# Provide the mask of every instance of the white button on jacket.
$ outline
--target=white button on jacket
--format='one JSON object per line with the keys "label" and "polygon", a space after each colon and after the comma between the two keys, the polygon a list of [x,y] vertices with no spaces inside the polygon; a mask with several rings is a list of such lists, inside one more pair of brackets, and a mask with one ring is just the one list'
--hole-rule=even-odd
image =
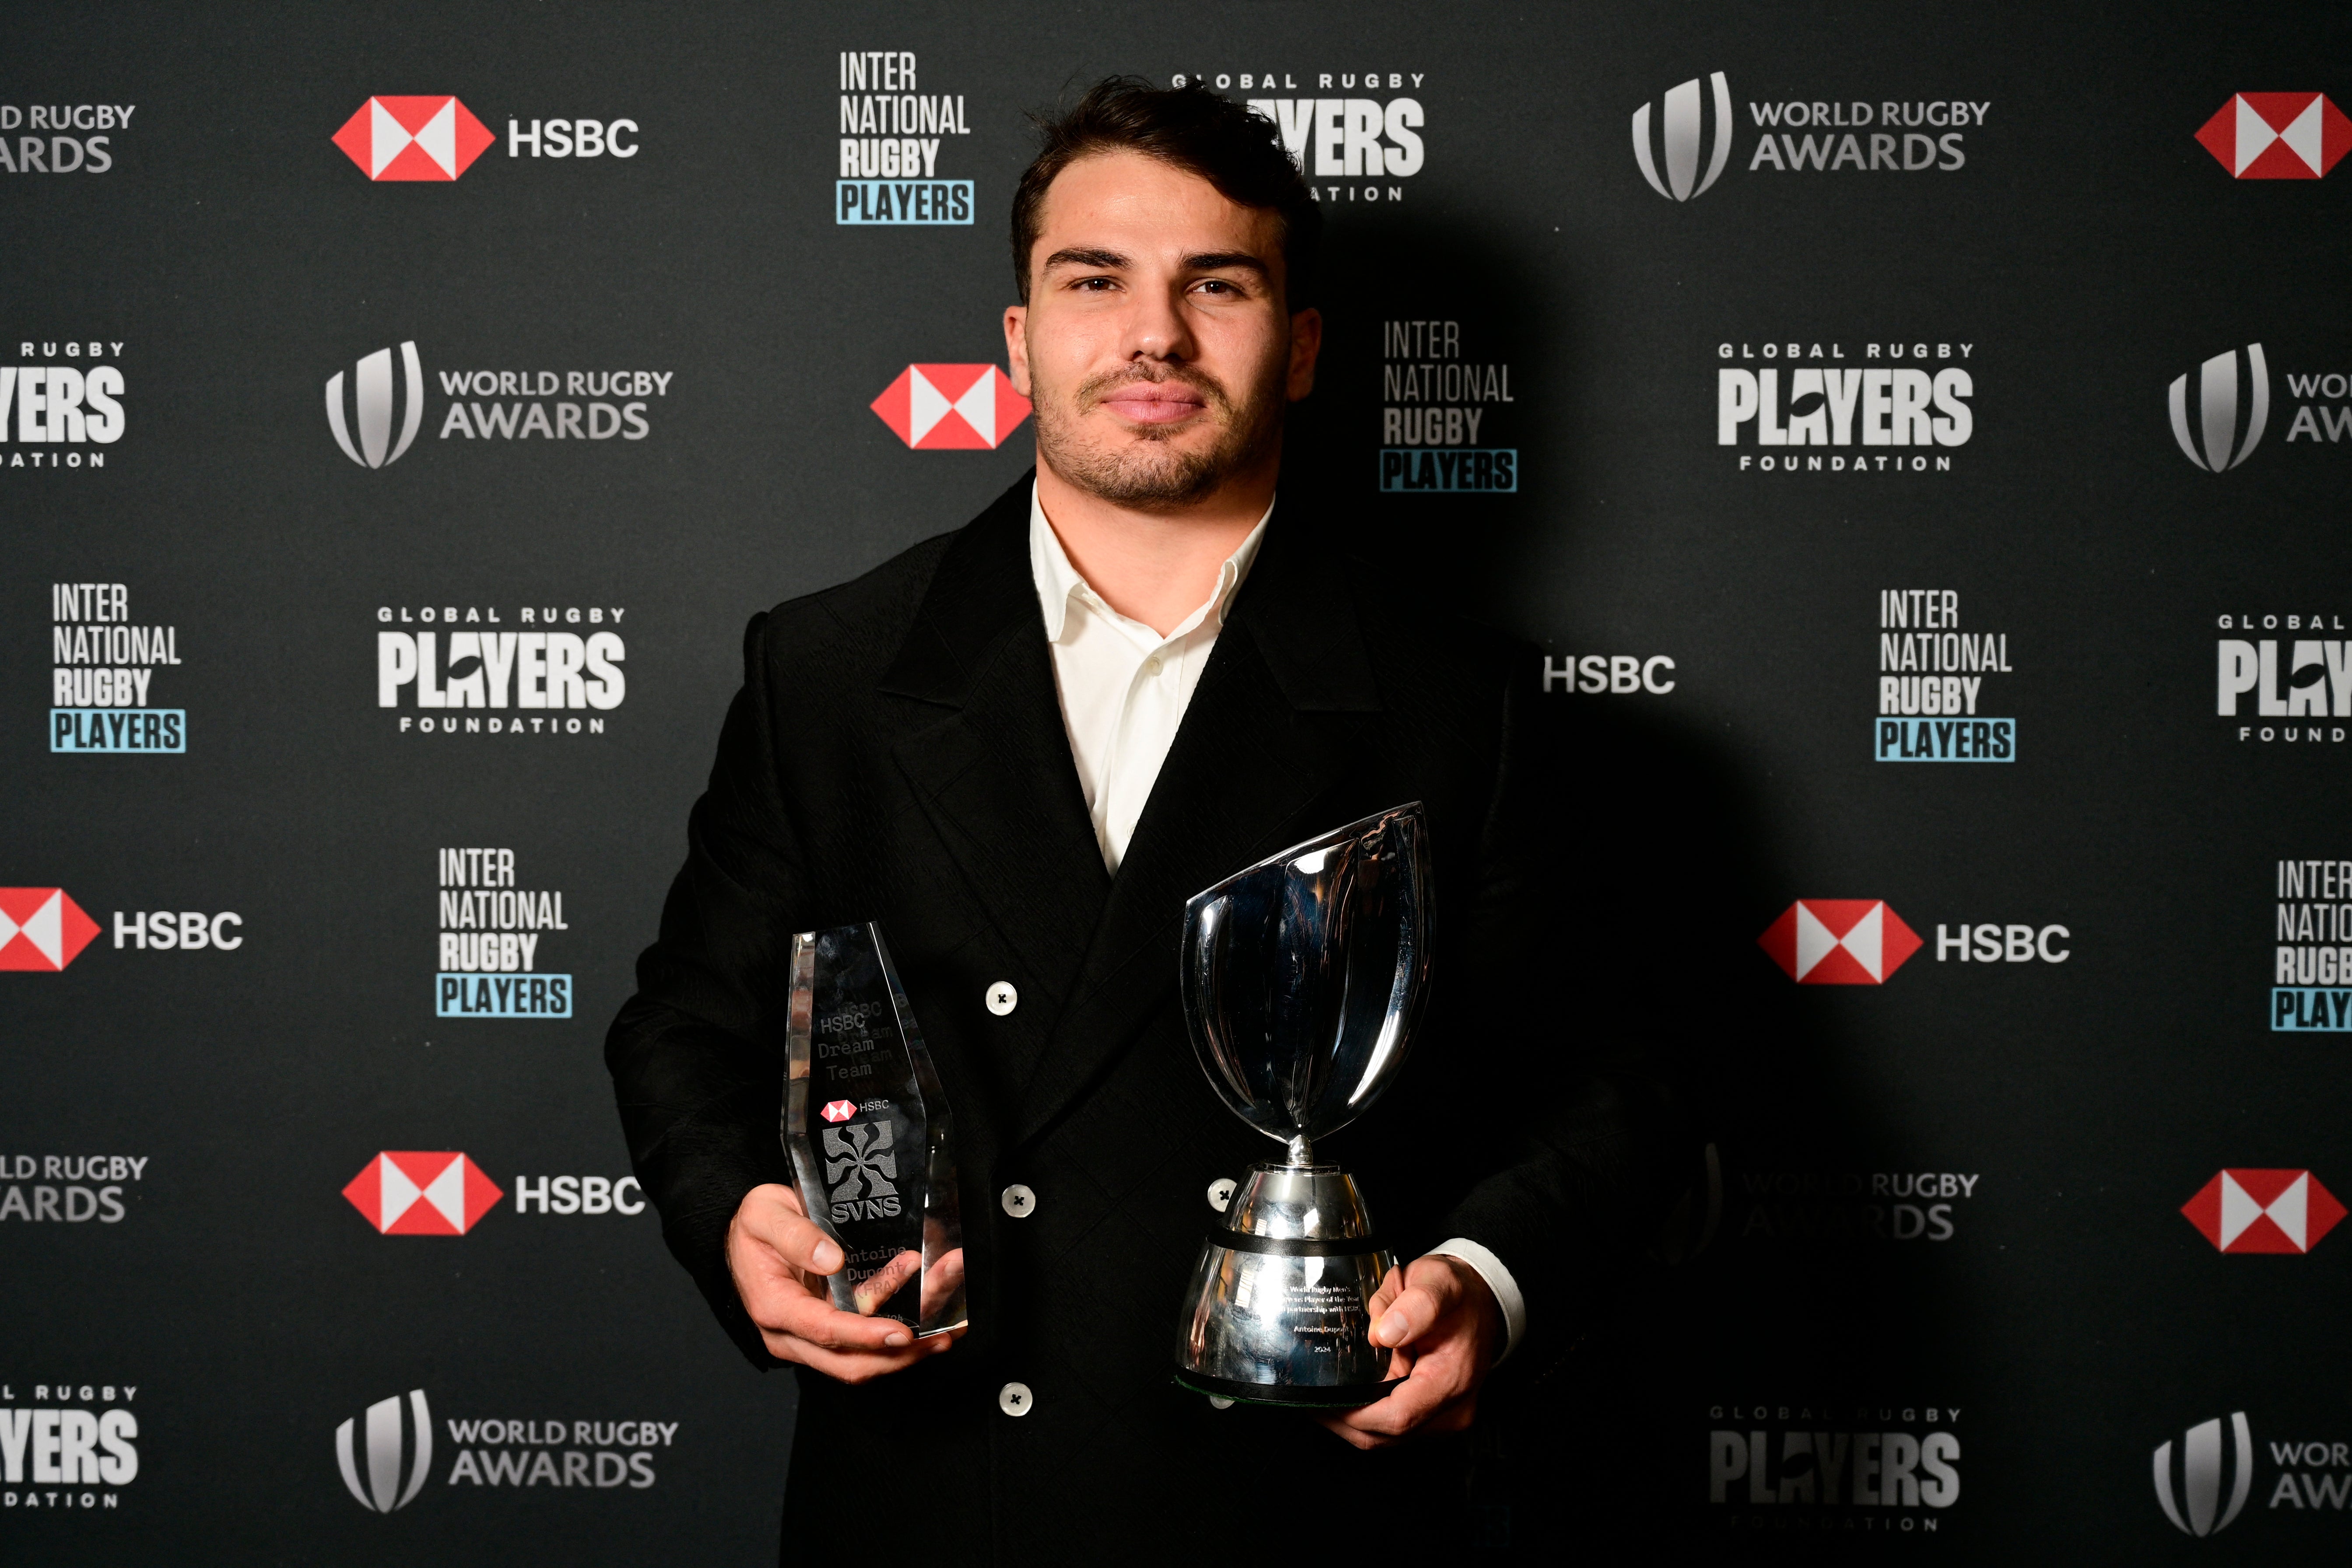
{"label": "white button on jacket", "polygon": [[1008,1382],[1000,1389],[997,1400],[1000,1410],[1008,1416],[1020,1417],[1029,1413],[1034,1402],[1031,1391],[1026,1384],[1019,1382]]}
{"label": "white button on jacket", "polygon": [[1018,1005],[1018,989],[1008,982],[999,981],[990,985],[985,993],[984,1003],[989,1011],[995,1016],[1003,1016],[1013,1012]]}
{"label": "white button on jacket", "polygon": [[1005,1214],[1015,1218],[1026,1218],[1035,1211],[1036,1196],[1033,1189],[1024,1184],[1013,1184],[1004,1188],[1000,1196],[1001,1206]]}

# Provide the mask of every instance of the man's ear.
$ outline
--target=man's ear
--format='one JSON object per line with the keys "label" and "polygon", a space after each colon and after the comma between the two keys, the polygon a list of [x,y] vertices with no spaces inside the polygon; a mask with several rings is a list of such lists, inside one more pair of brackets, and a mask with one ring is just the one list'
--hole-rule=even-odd
{"label": "man's ear", "polygon": [[1010,379],[1015,390],[1024,397],[1032,397],[1031,384],[1025,337],[1026,305],[1013,305],[1006,308],[1003,319]]}
{"label": "man's ear", "polygon": [[1318,310],[1309,307],[1295,311],[1291,318],[1291,342],[1286,389],[1288,400],[1301,400],[1313,390],[1316,367],[1322,338],[1323,322]]}

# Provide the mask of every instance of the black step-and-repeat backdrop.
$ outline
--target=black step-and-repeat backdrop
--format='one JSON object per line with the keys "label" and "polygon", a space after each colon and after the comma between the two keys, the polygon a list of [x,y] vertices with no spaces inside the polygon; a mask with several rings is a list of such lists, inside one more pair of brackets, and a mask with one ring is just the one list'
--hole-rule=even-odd
{"label": "black step-and-repeat backdrop", "polygon": [[[1834,1547],[1895,1561],[2322,1562],[2352,1549],[2345,1203],[2352,1194],[2352,335],[2345,308],[2352,27],[2334,5],[2178,9],[1449,5],[468,6],[412,3],[265,7],[15,5],[0,22],[0,1555],[19,1563],[757,1563],[774,1553],[793,1390],[743,1365],[665,1253],[619,1138],[599,1047],[656,917],[756,609],[845,578],[971,516],[1030,463],[1028,409],[1002,374],[1006,209],[1034,109],[1111,71],[1208,84],[1265,112],[1311,178],[1332,235],[1327,361],[1285,484],[1326,494],[1431,600],[1541,640],[1548,700],[1581,731],[1591,771],[1557,823],[1614,868],[1606,893],[1573,886],[1612,984],[1559,997],[1563,1021],[1664,1033],[1685,1051],[1708,1168],[1654,1258],[1608,1290],[1593,1334],[1545,1380],[1489,1402],[1476,1438],[1480,1561],[1751,1560]],[[1485,1137],[1486,1084],[1431,1116],[1429,1160]]]}

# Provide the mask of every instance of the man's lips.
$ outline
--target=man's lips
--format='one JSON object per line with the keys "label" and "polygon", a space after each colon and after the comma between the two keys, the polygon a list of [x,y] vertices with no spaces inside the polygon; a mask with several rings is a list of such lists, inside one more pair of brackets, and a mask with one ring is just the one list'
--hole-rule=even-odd
{"label": "man's lips", "polygon": [[1173,423],[1189,417],[1205,409],[1205,400],[1200,394],[1180,384],[1139,384],[1122,389],[1102,400],[1102,405],[1138,424]]}

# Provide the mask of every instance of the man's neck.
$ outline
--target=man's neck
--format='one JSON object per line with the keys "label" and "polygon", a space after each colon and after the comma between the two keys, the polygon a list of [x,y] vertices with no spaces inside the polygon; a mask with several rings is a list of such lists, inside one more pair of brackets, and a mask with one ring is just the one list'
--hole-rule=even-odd
{"label": "man's neck", "polygon": [[1139,510],[1119,505],[1073,486],[1041,460],[1036,479],[1039,503],[1074,568],[1113,610],[1165,636],[1212,596],[1217,586],[1221,568],[1265,515],[1273,500],[1277,465],[1268,464],[1262,474],[1237,477],[1202,501],[1177,510]]}

